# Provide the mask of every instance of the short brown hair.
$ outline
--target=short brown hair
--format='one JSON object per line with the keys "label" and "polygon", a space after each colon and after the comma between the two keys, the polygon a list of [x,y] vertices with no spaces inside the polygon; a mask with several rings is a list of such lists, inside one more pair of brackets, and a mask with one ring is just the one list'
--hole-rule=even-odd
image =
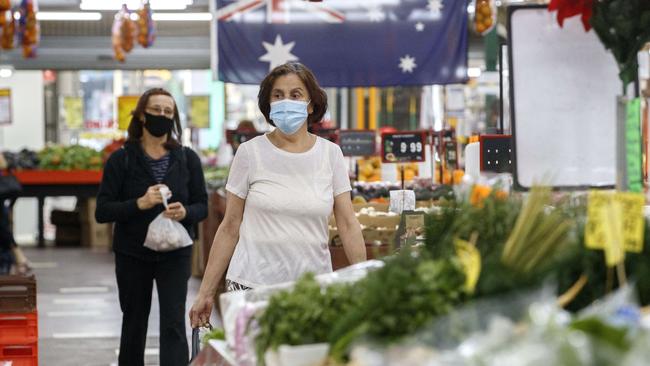
{"label": "short brown hair", "polygon": [[272,88],[277,78],[289,74],[294,74],[298,76],[304,84],[310,97],[313,111],[307,118],[308,126],[320,122],[327,110],[327,95],[324,90],[320,87],[314,75],[311,70],[302,64],[297,62],[290,62],[276,67],[267,75],[261,83],[258,95],[258,106],[268,123],[275,127],[275,125],[270,118],[270,101]]}
{"label": "short brown hair", "polygon": [[168,139],[164,146],[168,149],[176,148],[181,146],[182,136],[182,131],[179,113],[177,105],[172,95],[167,90],[160,88],[154,88],[146,91],[140,96],[135,109],[131,113],[132,117],[128,129],[128,137],[127,141],[132,142],[138,142],[142,139],[144,125],[141,118],[144,114],[149,100],[151,96],[160,95],[170,96],[174,101],[174,115],[173,119],[174,123],[171,134],[168,135]]}

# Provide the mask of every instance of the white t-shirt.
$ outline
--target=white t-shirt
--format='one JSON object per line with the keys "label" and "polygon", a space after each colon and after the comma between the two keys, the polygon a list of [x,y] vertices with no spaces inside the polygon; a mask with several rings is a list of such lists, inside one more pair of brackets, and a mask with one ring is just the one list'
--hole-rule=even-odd
{"label": "white t-shirt", "polygon": [[302,153],[291,153],[274,146],[265,134],[240,145],[232,162],[226,188],[231,193],[246,200],[242,221],[239,231],[239,239],[228,270],[227,279],[252,288],[296,280],[307,271],[319,274],[333,271],[328,244],[328,219],[333,210],[335,196],[351,190],[346,164],[339,146],[319,137],[309,151]]}

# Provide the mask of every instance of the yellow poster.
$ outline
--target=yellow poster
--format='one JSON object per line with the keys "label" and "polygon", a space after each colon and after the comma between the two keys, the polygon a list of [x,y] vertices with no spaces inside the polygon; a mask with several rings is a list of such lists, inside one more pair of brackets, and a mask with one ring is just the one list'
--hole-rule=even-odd
{"label": "yellow poster", "polygon": [[209,128],[209,103],[210,101],[209,96],[189,96],[189,104],[190,110],[189,115],[190,121],[190,126],[196,128]]}
{"label": "yellow poster", "polygon": [[83,99],[80,97],[64,97],[63,100],[64,117],[66,125],[70,129],[78,129],[82,128],[83,124]]}
{"label": "yellow poster", "polygon": [[0,125],[7,125],[12,123],[11,100],[11,89],[0,89]]}
{"label": "yellow poster", "polygon": [[123,131],[127,130],[130,123],[132,117],[131,113],[136,108],[139,96],[120,96],[117,100],[118,127],[118,128]]}

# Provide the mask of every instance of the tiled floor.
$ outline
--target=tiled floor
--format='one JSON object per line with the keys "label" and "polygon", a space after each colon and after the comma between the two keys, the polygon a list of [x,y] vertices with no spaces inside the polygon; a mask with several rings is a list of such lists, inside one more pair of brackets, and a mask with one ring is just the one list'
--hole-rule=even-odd
{"label": "tiled floor", "polygon": [[[100,366],[116,365],[121,325],[121,318],[114,272],[114,262],[112,253],[93,251],[89,249],[55,248],[42,249],[30,248],[25,251],[29,259],[33,262],[37,279],[39,322],[39,365],[48,366]],[[159,314],[156,291],[154,290],[149,325],[146,355],[146,365],[158,365]],[[191,305],[200,283],[199,279],[191,278],[188,291],[187,308]],[[188,340],[192,332],[188,325]]]}

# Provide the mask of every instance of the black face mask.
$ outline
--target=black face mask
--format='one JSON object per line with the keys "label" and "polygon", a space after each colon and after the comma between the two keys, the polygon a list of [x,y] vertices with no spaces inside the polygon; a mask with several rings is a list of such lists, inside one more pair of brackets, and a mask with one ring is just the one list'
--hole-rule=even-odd
{"label": "black face mask", "polygon": [[172,131],[174,120],[162,115],[153,115],[145,112],[145,121],[144,126],[150,134],[156,137],[160,137],[164,136],[168,134]]}

